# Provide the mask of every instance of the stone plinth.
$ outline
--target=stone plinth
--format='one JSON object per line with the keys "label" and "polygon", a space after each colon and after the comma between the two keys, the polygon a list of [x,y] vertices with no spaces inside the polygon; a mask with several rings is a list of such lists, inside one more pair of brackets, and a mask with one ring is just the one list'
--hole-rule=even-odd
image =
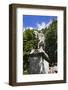
{"label": "stone plinth", "polygon": [[48,73],[49,69],[49,61],[47,60],[49,60],[48,56],[44,51],[43,49],[33,49],[30,54],[29,59],[29,70],[30,74],[44,74]]}

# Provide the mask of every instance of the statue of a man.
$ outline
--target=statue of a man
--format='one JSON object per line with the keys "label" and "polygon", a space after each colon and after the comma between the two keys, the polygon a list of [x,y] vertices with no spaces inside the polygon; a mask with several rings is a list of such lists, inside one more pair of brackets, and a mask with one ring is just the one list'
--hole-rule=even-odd
{"label": "statue of a man", "polygon": [[39,41],[38,44],[38,48],[42,47],[44,50],[45,44],[45,37],[43,33],[42,32],[41,30],[39,34],[38,32],[38,37]]}

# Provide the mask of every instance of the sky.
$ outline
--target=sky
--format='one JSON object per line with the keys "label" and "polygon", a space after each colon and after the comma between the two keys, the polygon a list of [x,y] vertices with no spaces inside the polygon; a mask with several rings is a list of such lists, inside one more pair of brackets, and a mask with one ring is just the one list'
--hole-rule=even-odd
{"label": "sky", "polygon": [[57,19],[57,16],[45,16],[31,15],[23,15],[23,25],[24,29],[36,29],[40,30],[45,28],[46,27],[47,27],[52,23],[53,19]]}

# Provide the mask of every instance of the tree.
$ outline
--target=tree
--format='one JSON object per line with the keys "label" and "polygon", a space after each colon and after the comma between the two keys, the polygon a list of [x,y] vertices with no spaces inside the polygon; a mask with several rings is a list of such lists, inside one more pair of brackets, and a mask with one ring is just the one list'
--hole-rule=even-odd
{"label": "tree", "polygon": [[45,42],[45,46],[46,44],[45,49],[45,50],[48,54],[50,59],[50,63],[56,63],[57,61],[57,22],[58,21],[54,20],[48,29],[45,34],[45,39],[46,37]]}
{"label": "tree", "polygon": [[[24,61],[23,59],[23,65],[24,71],[27,71],[28,74],[29,72],[28,73],[29,62],[28,60],[30,52],[34,47],[34,49],[37,48],[37,43],[38,41],[35,36],[34,31],[35,30],[26,29],[23,33],[23,57]],[[26,72],[24,72],[24,73],[25,73]]]}

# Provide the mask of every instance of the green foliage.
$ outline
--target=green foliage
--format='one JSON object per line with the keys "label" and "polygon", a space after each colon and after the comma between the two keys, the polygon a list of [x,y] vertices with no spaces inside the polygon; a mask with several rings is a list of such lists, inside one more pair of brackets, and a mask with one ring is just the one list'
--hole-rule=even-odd
{"label": "green foliage", "polygon": [[46,47],[45,45],[45,50],[48,54],[50,58],[50,63],[56,63],[57,61],[57,21],[56,20],[54,21],[53,22],[50,26],[45,34],[45,39],[46,37],[45,41]]}
{"label": "green foliage", "polygon": [[27,70],[28,73],[29,61],[28,60],[31,49],[36,48],[37,48],[37,43],[38,41],[35,36],[34,31],[35,30],[30,30],[28,29],[24,31],[23,34],[23,52],[24,56],[23,57],[24,61],[23,59],[24,63],[23,61],[24,65],[23,63],[24,66],[23,67],[25,72]]}

